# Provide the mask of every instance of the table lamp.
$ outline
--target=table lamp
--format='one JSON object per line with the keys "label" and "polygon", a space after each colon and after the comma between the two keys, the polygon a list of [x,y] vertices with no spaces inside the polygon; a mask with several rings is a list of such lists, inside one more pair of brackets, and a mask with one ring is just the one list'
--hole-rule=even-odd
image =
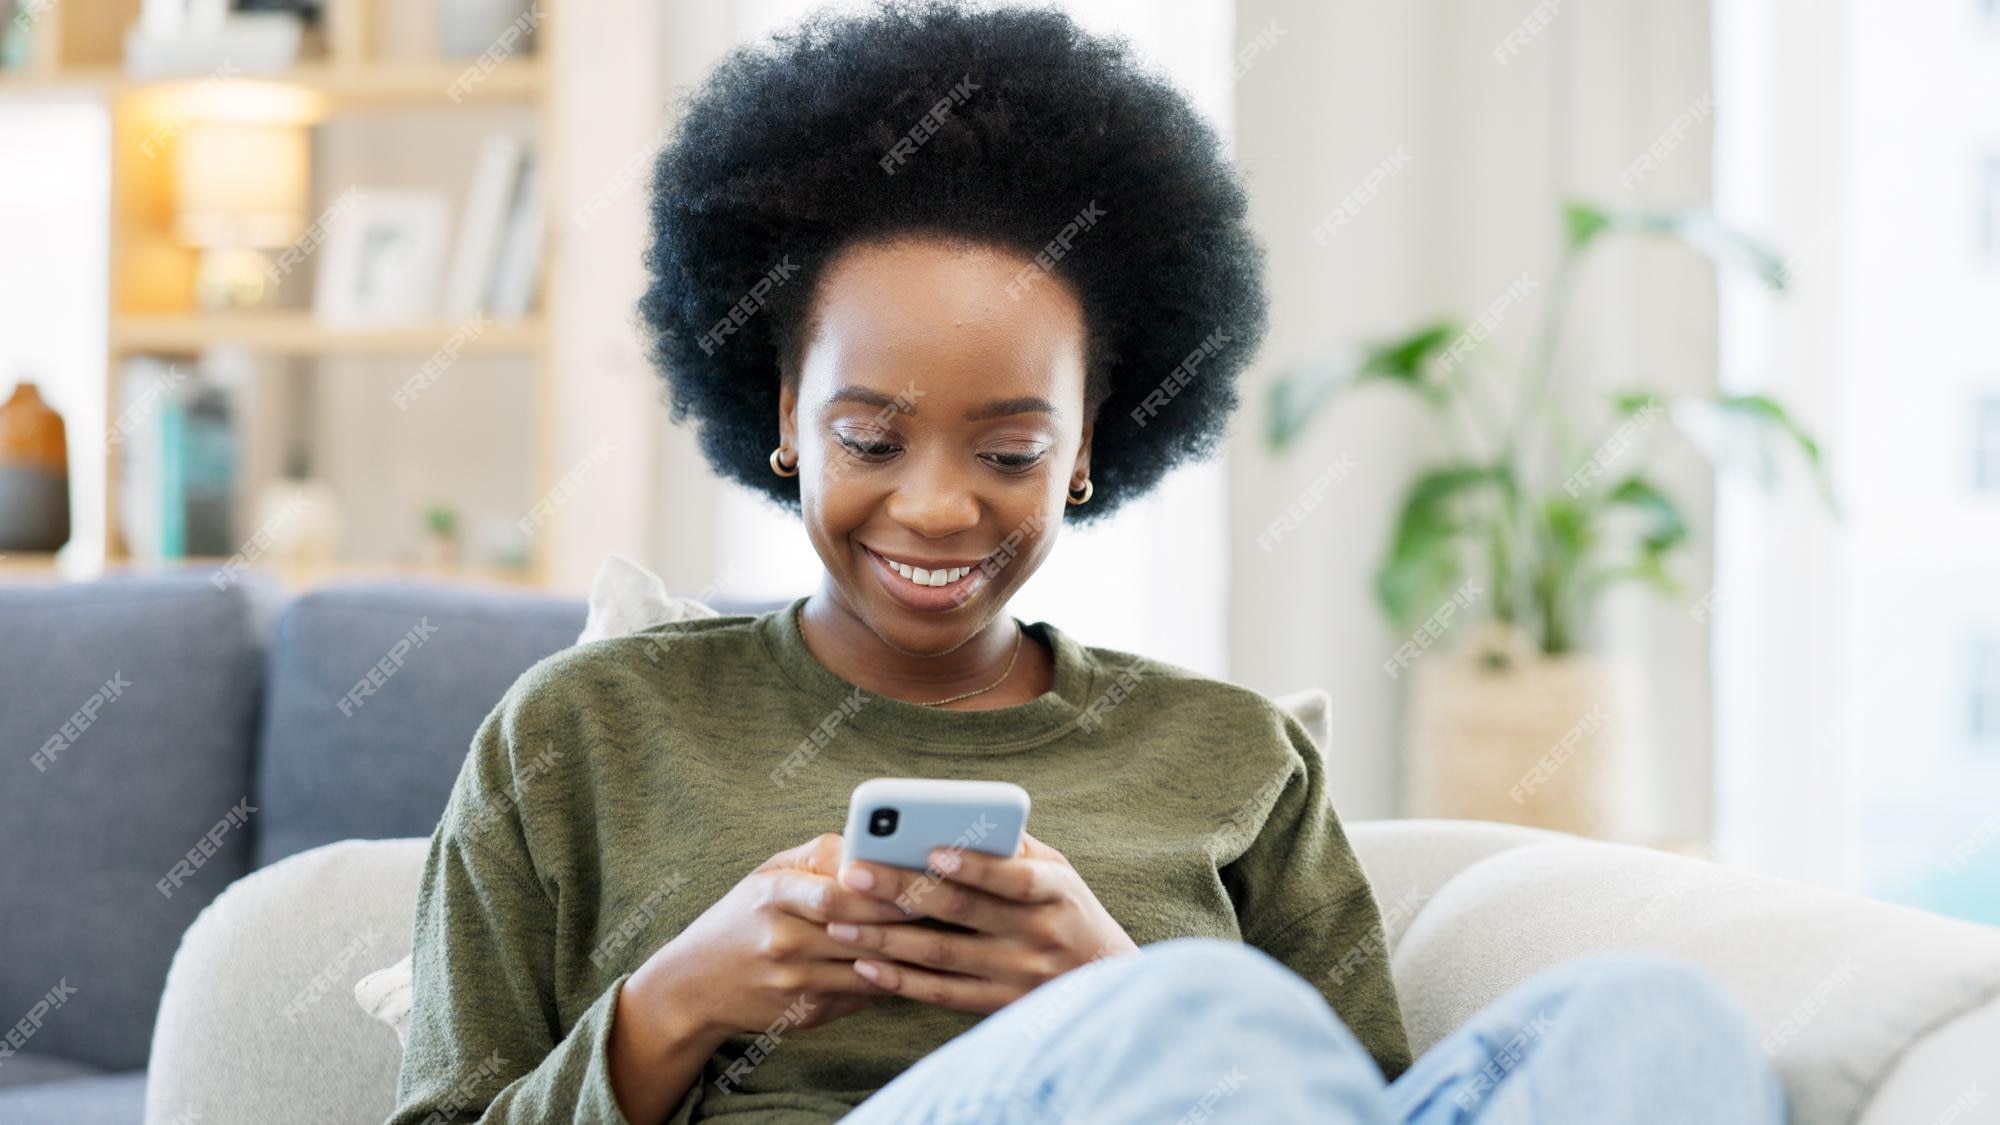
{"label": "table lamp", "polygon": [[179,139],[175,178],[177,190],[176,236],[182,243],[202,250],[195,283],[197,304],[207,309],[255,307],[272,303],[275,287],[266,279],[271,260],[266,250],[288,246],[305,231],[309,160],[306,130],[298,125],[257,122],[208,121],[191,125]]}

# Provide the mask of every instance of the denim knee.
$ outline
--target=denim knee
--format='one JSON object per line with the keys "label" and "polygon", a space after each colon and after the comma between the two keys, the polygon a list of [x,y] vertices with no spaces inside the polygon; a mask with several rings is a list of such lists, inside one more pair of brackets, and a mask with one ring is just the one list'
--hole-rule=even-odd
{"label": "denim knee", "polygon": [[1133,978],[1127,986],[1170,996],[1183,1003],[1218,997],[1236,1003],[1255,997],[1304,1003],[1315,1008],[1327,1008],[1324,999],[1309,983],[1262,949],[1238,941],[1208,937],[1180,937],[1145,946],[1127,969]]}
{"label": "denim knee", "polygon": [[1549,972],[1550,984],[1562,991],[1564,1008],[1585,1006],[1644,1013],[1649,1026],[1671,1033],[1700,1028],[1705,1035],[1734,1037],[1748,1050],[1761,1052],[1749,1016],[1715,979],[1690,962],[1657,954],[1633,952],[1597,953],[1574,959]]}

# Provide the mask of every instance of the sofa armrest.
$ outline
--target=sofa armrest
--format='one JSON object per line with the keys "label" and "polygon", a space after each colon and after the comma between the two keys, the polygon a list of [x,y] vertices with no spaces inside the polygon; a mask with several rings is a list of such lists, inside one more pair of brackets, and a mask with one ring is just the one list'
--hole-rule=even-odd
{"label": "sofa armrest", "polygon": [[1345,829],[1383,914],[1388,949],[1393,956],[1418,913],[1449,882],[1471,865],[1512,848],[1575,837],[1536,828],[1494,822],[1444,819],[1407,819],[1352,822]]}
{"label": "sofa armrest", "polygon": [[1932,1125],[2000,1125],[2000,1077],[2000,1058],[2000,1000],[1991,1001],[1923,1036],[1903,1054],[1868,1106],[1858,1125],[1901,1125],[1906,1122],[1923,1122]]}
{"label": "sofa armrest", "polygon": [[384,1120],[391,1114],[401,1054],[394,1033],[359,1009],[352,991],[357,980],[410,952],[412,915],[428,839],[347,840],[299,853],[240,878],[205,908],[185,932],[170,969],[153,1034],[146,1097],[146,1121],[167,1122],[192,1109],[209,1125],[285,1121],[359,1122]]}
{"label": "sofa armrest", "polygon": [[1642,951],[1676,957],[1705,969],[1747,1010],[1786,1083],[1793,1125],[1854,1125],[1858,1122],[1949,1120],[1959,1125],[1997,1120],[1990,1088],[1952,1117],[1942,1116],[1982,1078],[1991,1087],[1992,1040],[1973,1048],[2000,997],[2000,930],[1645,848],[1559,836],[1554,841],[1506,849],[1462,869],[1418,910],[1391,960],[1413,1049],[1421,1052],[1498,995],[1545,968],[1600,950]]}

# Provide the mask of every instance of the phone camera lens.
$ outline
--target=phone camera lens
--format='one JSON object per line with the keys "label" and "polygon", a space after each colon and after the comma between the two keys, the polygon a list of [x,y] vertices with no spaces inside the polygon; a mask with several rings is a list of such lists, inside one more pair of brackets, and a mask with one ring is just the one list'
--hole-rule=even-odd
{"label": "phone camera lens", "polygon": [[879,837],[893,835],[898,823],[898,811],[892,808],[883,808],[872,811],[869,823],[869,831],[871,835]]}

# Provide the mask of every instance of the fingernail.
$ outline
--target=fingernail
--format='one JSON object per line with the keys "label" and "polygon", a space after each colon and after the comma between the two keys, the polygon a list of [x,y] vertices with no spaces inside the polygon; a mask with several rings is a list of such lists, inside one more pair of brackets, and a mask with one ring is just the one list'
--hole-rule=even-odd
{"label": "fingernail", "polygon": [[859,936],[859,929],[853,924],[842,922],[835,922],[828,925],[828,935],[835,940],[849,942],[857,940]]}
{"label": "fingernail", "polygon": [[857,972],[871,981],[877,981],[880,970],[873,963],[866,961],[856,961],[854,965]]}
{"label": "fingernail", "polygon": [[867,868],[856,866],[849,868],[843,877],[847,884],[856,889],[865,891],[870,889],[874,884],[874,876]]}

